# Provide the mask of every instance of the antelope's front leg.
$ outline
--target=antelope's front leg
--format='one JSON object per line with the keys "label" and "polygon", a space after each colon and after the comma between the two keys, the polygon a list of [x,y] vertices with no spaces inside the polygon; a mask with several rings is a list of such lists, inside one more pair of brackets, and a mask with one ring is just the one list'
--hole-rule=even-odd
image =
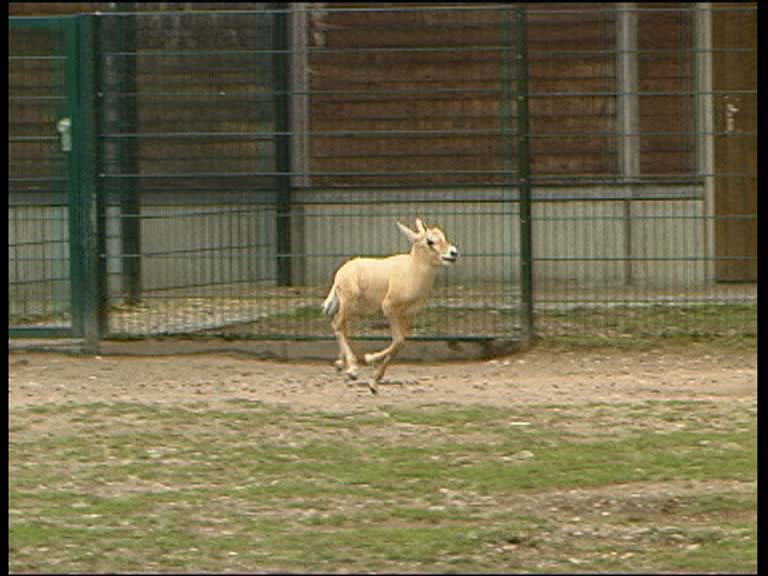
{"label": "antelope's front leg", "polygon": [[390,357],[397,347],[403,345],[399,342],[402,340],[401,331],[399,326],[395,327],[397,321],[390,320],[391,332],[393,340],[391,344],[381,351],[373,353],[366,353],[364,356],[364,363],[367,365],[372,365],[377,363]]}
{"label": "antelope's front leg", "polygon": [[374,394],[377,393],[376,385],[380,382],[390,362],[401,349],[404,345],[405,339],[410,332],[411,320],[407,318],[400,317],[396,314],[392,314],[389,318],[392,336],[393,340],[390,346],[380,352],[372,354],[366,354],[364,358],[366,364],[370,364],[380,362],[375,371],[373,378],[369,383],[369,387]]}

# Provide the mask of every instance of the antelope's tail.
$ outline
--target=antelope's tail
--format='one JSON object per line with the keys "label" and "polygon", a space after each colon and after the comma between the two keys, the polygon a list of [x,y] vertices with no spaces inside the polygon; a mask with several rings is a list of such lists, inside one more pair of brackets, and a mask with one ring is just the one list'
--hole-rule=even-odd
{"label": "antelope's tail", "polygon": [[330,292],[325,300],[322,305],[322,310],[323,314],[331,318],[335,316],[339,309],[340,305],[339,297],[338,297],[335,284],[331,288]]}

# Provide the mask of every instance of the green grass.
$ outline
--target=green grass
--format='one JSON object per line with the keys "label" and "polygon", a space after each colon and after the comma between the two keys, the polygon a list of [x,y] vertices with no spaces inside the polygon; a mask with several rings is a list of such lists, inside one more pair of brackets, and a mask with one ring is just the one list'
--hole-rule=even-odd
{"label": "green grass", "polygon": [[[678,344],[705,341],[730,348],[756,350],[757,334],[757,307],[755,303],[715,303],[705,304],[686,302],[634,306],[617,298],[615,302],[604,302],[598,307],[579,307],[575,301],[569,309],[553,308],[568,302],[538,302],[534,311],[535,334],[538,340],[551,345],[575,348],[606,346],[625,349],[649,349],[657,345]],[[312,294],[314,304],[306,305],[306,295],[277,291],[242,300],[243,309],[268,313],[264,317],[240,324],[232,323],[195,332],[176,334],[170,337],[188,339],[216,337],[231,340],[284,337],[333,337],[328,319],[322,315],[319,305],[324,295]],[[414,324],[414,337],[486,338],[519,339],[522,331],[521,310],[454,306],[444,308],[434,301],[420,312]],[[238,307],[237,299],[225,299],[225,304],[211,297],[207,307],[201,308],[196,297],[184,306],[184,300],[148,299],[138,306],[116,305],[110,310],[117,314],[124,313],[138,325],[161,316],[172,320],[175,314],[191,318],[196,314],[204,315],[215,307]],[[382,316],[359,319],[355,326],[355,334],[389,339],[389,324]],[[127,340],[141,339],[140,335],[121,332],[110,335],[110,339]],[[478,301],[495,302],[499,294],[480,292]],[[53,321],[55,317],[41,318],[37,321]],[[472,302],[470,295],[465,302]]]}
{"label": "green grass", "polygon": [[644,307],[619,306],[612,308],[578,308],[566,311],[548,310],[537,310],[535,318],[536,334],[541,341],[573,347],[595,347],[606,346],[631,349],[647,349],[672,343],[707,342],[751,350],[756,349],[757,335],[757,308],[755,304],[714,304],[710,305],[656,305]]}
{"label": "green grass", "polygon": [[[648,402],[616,405],[544,406],[507,410],[490,407],[429,406],[418,410],[386,407],[376,412],[302,413],[246,401],[234,401],[215,409],[201,402],[179,406],[153,406],[136,403],[103,403],[48,405],[13,410],[9,443],[9,569],[13,571],[389,571],[476,572],[541,571],[752,571],[756,569],[756,413],[754,405],[720,402]],[[56,419],[47,431],[45,419]]]}

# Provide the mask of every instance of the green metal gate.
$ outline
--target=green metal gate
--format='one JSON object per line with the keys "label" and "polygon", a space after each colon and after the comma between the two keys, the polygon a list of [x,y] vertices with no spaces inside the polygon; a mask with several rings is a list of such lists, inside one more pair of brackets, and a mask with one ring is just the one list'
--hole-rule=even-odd
{"label": "green metal gate", "polygon": [[94,348],[99,339],[98,312],[98,287],[100,282],[97,231],[98,207],[94,183],[94,143],[91,114],[93,100],[91,22],[85,18],[65,17],[9,18],[9,178],[8,193],[9,215],[9,336],[51,337],[58,336],[84,338],[86,348]]}
{"label": "green metal gate", "polygon": [[83,301],[80,297],[83,291],[84,263],[78,243],[83,236],[79,187],[79,151],[74,133],[78,122],[78,38],[76,18],[9,18],[9,336],[81,336],[83,332]]}

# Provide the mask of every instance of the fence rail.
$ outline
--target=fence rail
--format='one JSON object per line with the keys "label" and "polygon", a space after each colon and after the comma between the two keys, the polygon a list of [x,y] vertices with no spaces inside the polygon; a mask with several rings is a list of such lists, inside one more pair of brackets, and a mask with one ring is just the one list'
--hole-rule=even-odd
{"label": "fence rail", "polygon": [[[11,335],[57,334],[99,339],[164,335],[264,339],[324,339],[332,336],[318,309],[335,269],[349,256],[388,254],[406,249],[393,223],[420,215],[442,227],[462,251],[462,262],[444,274],[416,327],[416,339],[527,341],[533,334],[581,337],[650,334],[754,334],[756,330],[756,113],[756,4],[469,4],[402,6],[293,3],[221,10],[205,4],[174,10],[146,3],[139,12],[93,3],[94,13],[73,16],[9,18],[9,310]],[[362,338],[385,338],[387,328],[376,319],[361,324]],[[62,119],[73,121],[72,149],[65,152]]]}

